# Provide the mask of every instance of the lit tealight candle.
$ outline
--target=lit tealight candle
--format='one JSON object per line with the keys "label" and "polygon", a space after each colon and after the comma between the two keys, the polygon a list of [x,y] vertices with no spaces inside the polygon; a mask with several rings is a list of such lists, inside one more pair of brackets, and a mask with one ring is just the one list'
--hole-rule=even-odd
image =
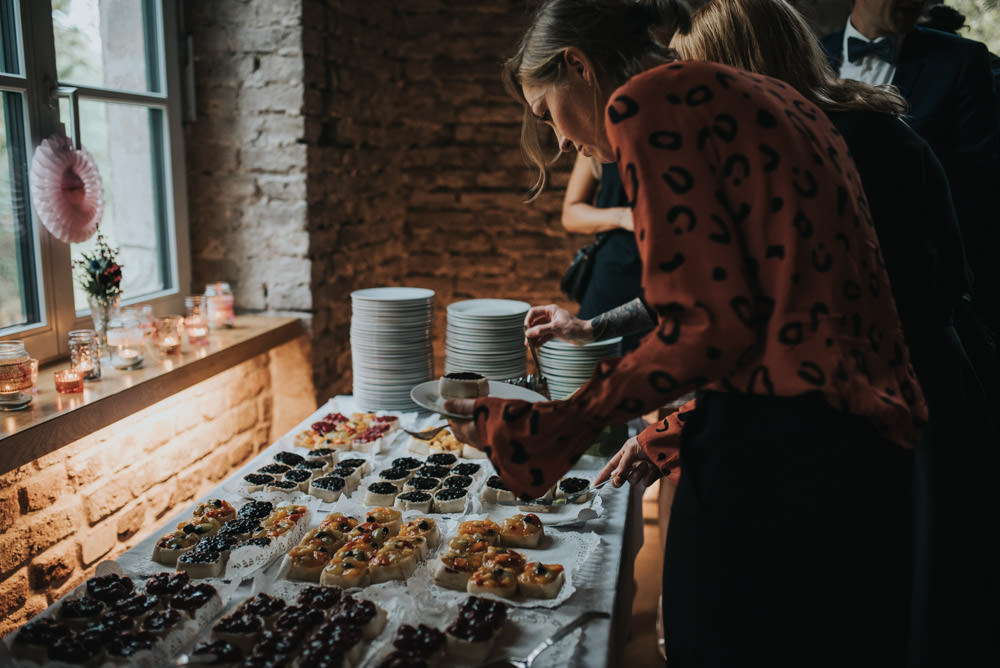
{"label": "lit tealight candle", "polygon": [[181,345],[178,337],[170,336],[166,336],[157,341],[157,344],[162,354],[167,355],[171,355],[180,352]]}
{"label": "lit tealight candle", "polygon": [[191,345],[204,345],[208,343],[208,331],[207,327],[199,325],[196,326],[188,325],[186,329],[187,330],[188,340]]}
{"label": "lit tealight candle", "polygon": [[139,351],[135,349],[122,347],[115,354],[113,361],[115,367],[121,369],[130,369],[138,367],[142,363],[143,358]]}
{"label": "lit tealight candle", "polygon": [[61,394],[69,394],[82,393],[84,388],[84,374],[78,371],[70,369],[54,371],[53,375],[56,391]]}

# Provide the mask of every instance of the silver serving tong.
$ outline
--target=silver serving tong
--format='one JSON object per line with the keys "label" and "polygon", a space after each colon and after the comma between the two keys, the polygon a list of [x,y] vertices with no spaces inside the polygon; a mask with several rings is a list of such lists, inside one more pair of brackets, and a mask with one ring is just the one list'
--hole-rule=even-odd
{"label": "silver serving tong", "polygon": [[420,440],[430,440],[449,425],[445,424],[417,432],[405,429],[405,428],[401,430],[409,435]]}
{"label": "silver serving tong", "polygon": [[528,501],[515,500],[513,501],[497,501],[495,505],[512,506],[517,507],[528,512],[552,512],[570,504],[575,503],[581,499],[593,498],[594,493],[610,481],[610,478],[598,484],[590,486],[584,491],[566,497],[562,497],[547,499],[536,499]]}
{"label": "silver serving tong", "polygon": [[505,658],[490,662],[479,668],[499,668],[503,667],[524,668],[530,668],[541,653],[593,619],[610,619],[610,614],[599,611],[588,611],[583,613],[568,624],[562,627],[535,647],[528,655],[522,658]]}
{"label": "silver serving tong", "polygon": [[527,344],[534,364],[536,369],[536,375],[527,377],[532,384],[528,387],[546,397],[547,399],[551,399],[549,392],[546,378],[544,376],[537,354],[537,347],[534,341],[528,341]]}

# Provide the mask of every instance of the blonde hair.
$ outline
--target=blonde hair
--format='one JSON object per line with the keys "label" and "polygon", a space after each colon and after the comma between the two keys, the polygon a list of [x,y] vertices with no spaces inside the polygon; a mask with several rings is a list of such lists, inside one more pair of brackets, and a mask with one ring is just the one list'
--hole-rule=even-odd
{"label": "blonde hair", "polygon": [[817,39],[799,12],[784,0],[710,0],[692,13],[692,28],[686,35],[675,35],[671,45],[685,59],[713,61],[783,80],[824,111],[865,110],[902,116],[907,110],[907,102],[895,89],[874,86],[853,80],[839,80],[829,65]]}
{"label": "blonde hair", "polygon": [[[566,74],[564,55],[567,48],[575,47],[585,54],[595,69],[594,102],[595,135],[600,132],[606,98],[612,90],[633,76],[647,69],[652,58],[661,61],[676,59],[668,45],[677,30],[686,31],[690,25],[690,12],[683,0],[545,0],[536,11],[515,54],[504,63],[502,77],[506,89],[524,108],[521,141],[523,153],[539,170],[538,177],[530,192],[530,202],[541,193],[548,181],[548,166],[555,160],[546,159],[539,138],[540,123],[532,113],[523,93],[523,85],[558,85]],[[602,84],[610,88],[603,91]]]}

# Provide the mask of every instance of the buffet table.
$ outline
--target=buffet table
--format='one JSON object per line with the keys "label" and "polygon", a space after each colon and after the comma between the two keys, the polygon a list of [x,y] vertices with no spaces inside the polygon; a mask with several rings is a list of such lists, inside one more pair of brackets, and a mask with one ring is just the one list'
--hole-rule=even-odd
{"label": "buffet table", "polygon": [[[609,612],[612,619],[596,619],[547,651],[538,665],[603,667],[615,664],[627,636],[633,594],[632,563],[642,541],[640,490],[606,487],[596,491],[583,503],[563,505],[553,512],[539,512],[546,535],[538,550],[525,549],[529,560],[565,563],[567,581],[555,599],[508,599],[507,621],[493,643],[488,659],[525,656],[541,641],[586,610]],[[296,538],[334,511],[363,517],[367,507],[363,499],[364,488],[390,460],[410,455],[410,437],[398,429],[385,438],[378,451],[365,453],[372,466],[358,493],[329,502],[296,491],[283,500],[277,491],[262,495],[250,493],[243,477],[275,462],[275,455],[284,452],[309,453],[296,438],[317,421],[333,413],[348,415],[356,410],[352,397],[335,397],[247,463],[244,467],[199,500],[224,499],[237,508],[252,499],[305,505],[308,509]],[[437,586],[429,569],[440,548],[432,548],[426,560],[406,579],[373,584],[353,591],[358,599],[371,600],[389,613],[385,630],[367,644],[353,666],[376,666],[390,650],[394,635],[401,624],[424,624],[443,630],[455,618],[458,604],[469,595]],[[296,593],[309,584],[288,578],[289,557],[279,554],[267,562],[250,560],[235,571],[231,562],[223,577],[204,579],[216,586],[223,609],[190,629],[189,636],[170,647],[169,662],[180,666],[192,662],[191,651],[198,643],[209,639],[212,623],[260,591],[294,601]],[[133,579],[138,587],[154,574],[176,570],[151,560],[157,541],[193,516],[194,505],[185,508],[116,560],[98,565],[97,574],[118,573]],[[433,517],[441,530],[440,544],[446,543],[461,520],[490,518],[498,521],[524,511],[512,506],[491,505],[471,493],[464,512],[435,514],[406,511],[402,520]],[[423,413],[394,412],[400,426],[412,430],[441,422],[440,416]],[[593,480],[603,463],[601,458],[584,456],[570,475]],[[494,474],[488,460],[481,459],[480,490],[485,477]],[[441,665],[463,667],[472,664],[446,656]],[[55,619],[62,600],[42,613]],[[163,665],[164,655],[149,660],[150,665]],[[85,584],[66,597],[81,596]]]}

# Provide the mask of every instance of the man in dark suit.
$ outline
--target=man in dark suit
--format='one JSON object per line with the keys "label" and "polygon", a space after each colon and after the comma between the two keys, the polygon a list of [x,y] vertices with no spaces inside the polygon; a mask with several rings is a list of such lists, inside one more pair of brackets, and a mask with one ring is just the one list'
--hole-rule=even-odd
{"label": "man in dark suit", "polygon": [[984,44],[950,34],[915,26],[926,3],[921,0],[856,0],[844,30],[828,35],[821,40],[831,65],[841,78],[854,79],[877,85],[894,84],[911,105],[906,121],[931,145],[946,170],[975,278],[974,297],[977,313],[994,333],[1000,331],[1000,264],[994,254],[1000,246],[1000,126],[1000,108],[991,70],[990,54]]}
{"label": "man in dark suit", "polygon": [[[908,124],[929,143],[945,169],[973,275],[970,303],[956,315],[956,328],[995,407],[1000,405],[1000,376],[998,372],[995,333],[1000,330],[1000,198],[1000,107],[991,70],[990,54],[984,44],[915,25],[926,3],[921,0],[856,0],[844,29],[820,40],[831,65],[840,77],[875,84],[896,86],[909,103]],[[923,509],[918,518],[917,577],[915,584],[910,666],[974,665],[978,657],[992,657],[984,663],[996,666],[998,618],[991,600],[998,593],[998,580],[991,565],[998,554],[977,536],[978,527],[996,510],[989,477],[980,472],[999,468],[996,443],[979,443],[967,438],[948,439],[946,433],[931,446],[918,449],[916,488]],[[909,196],[901,189],[899,198]]]}

